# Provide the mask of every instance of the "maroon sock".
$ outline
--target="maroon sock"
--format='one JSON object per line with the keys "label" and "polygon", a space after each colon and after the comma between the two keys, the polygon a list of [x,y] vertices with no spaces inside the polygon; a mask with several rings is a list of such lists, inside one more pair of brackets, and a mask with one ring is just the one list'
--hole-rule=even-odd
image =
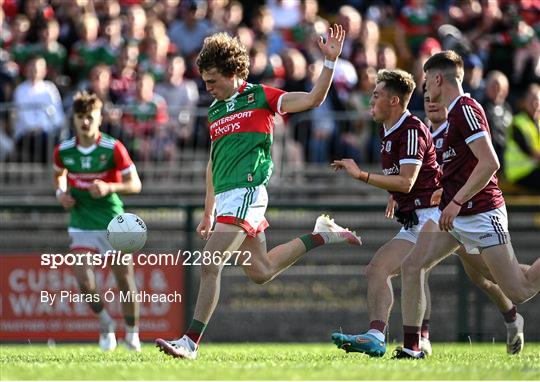
{"label": "maroon sock", "polygon": [[504,312],[502,313],[504,318],[505,322],[508,323],[514,322],[517,318],[517,306],[514,305],[508,312],[504,313]]}
{"label": "maroon sock", "polygon": [[421,337],[424,338],[429,339],[429,319],[425,319],[422,321],[421,332]]}
{"label": "maroon sock", "polygon": [[371,321],[370,324],[369,329],[374,329],[379,331],[384,334],[385,332],[386,327],[386,323],[384,321],[378,320],[373,320],[375,321]]}
{"label": "maroon sock", "polygon": [[404,347],[410,350],[416,351],[420,351],[419,344],[420,339],[421,327],[419,326],[407,326],[403,325],[404,337]]}
{"label": "maroon sock", "polygon": [[188,329],[185,334],[195,343],[198,345],[201,339],[203,333],[206,326],[206,324],[202,322],[195,319],[193,319]]}

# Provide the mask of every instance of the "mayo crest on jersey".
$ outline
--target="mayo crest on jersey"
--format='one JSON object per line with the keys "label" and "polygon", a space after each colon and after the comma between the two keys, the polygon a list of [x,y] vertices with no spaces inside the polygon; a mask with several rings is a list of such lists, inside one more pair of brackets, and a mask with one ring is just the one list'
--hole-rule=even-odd
{"label": "mayo crest on jersey", "polygon": [[214,101],[208,111],[209,130],[212,143],[211,157],[214,192],[218,194],[232,189],[244,187],[254,187],[267,184],[272,173],[273,165],[270,153],[275,113],[284,114],[280,111],[281,97],[285,92],[279,89],[257,84],[251,84],[244,82],[234,95],[227,99]]}

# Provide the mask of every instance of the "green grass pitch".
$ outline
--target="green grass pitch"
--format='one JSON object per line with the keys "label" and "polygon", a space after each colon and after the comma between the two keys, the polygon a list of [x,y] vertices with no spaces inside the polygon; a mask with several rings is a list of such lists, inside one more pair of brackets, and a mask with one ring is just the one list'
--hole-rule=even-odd
{"label": "green grass pitch", "polygon": [[101,380],[130,379],[165,380],[170,379],[193,380],[292,380],[338,380],[357,379],[442,380],[463,379],[516,380],[540,380],[540,343],[527,343],[521,355],[512,357],[505,355],[505,344],[434,344],[434,355],[427,360],[392,360],[389,352],[382,358],[376,359],[355,353],[347,354],[329,344],[248,344],[203,344],[196,361],[177,360],[166,356],[150,344],[145,344],[142,354],[132,353],[120,348],[110,353],[101,353],[97,348],[97,344],[69,345],[59,345],[50,348],[45,345],[0,345],[0,374],[2,380],[33,379],[54,379]]}

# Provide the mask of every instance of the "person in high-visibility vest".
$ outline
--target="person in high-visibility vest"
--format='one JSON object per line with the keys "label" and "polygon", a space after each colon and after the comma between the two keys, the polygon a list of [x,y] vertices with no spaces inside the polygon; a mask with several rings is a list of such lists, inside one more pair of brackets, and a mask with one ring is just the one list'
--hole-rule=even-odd
{"label": "person in high-visibility vest", "polygon": [[515,183],[527,188],[540,192],[540,85],[536,84],[531,84],[528,88],[524,98],[524,110],[520,113],[515,115],[511,126],[508,133],[508,139],[505,154],[505,176],[510,182]]}

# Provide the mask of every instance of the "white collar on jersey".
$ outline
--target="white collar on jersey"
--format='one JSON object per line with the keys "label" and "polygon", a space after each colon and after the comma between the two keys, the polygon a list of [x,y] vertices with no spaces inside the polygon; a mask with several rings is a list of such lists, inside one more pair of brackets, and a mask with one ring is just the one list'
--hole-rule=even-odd
{"label": "white collar on jersey", "polygon": [[466,97],[470,97],[470,93],[465,93],[457,96],[451,103],[448,108],[448,113],[449,113],[461,97],[466,96]]}
{"label": "white collar on jersey", "polygon": [[397,122],[388,130],[385,129],[384,135],[385,137],[400,127],[400,126],[407,117],[411,115],[411,113],[407,110],[405,110],[405,111]]}
{"label": "white collar on jersey", "polygon": [[448,124],[448,121],[446,121],[441,124],[437,130],[433,131],[432,134],[433,137],[437,136],[443,131],[447,128]]}
{"label": "white collar on jersey", "polygon": [[97,144],[93,143],[95,144],[90,145],[92,146],[85,147],[78,145],[77,146],[78,151],[85,155],[87,155],[91,153],[95,148],[96,150]]}

